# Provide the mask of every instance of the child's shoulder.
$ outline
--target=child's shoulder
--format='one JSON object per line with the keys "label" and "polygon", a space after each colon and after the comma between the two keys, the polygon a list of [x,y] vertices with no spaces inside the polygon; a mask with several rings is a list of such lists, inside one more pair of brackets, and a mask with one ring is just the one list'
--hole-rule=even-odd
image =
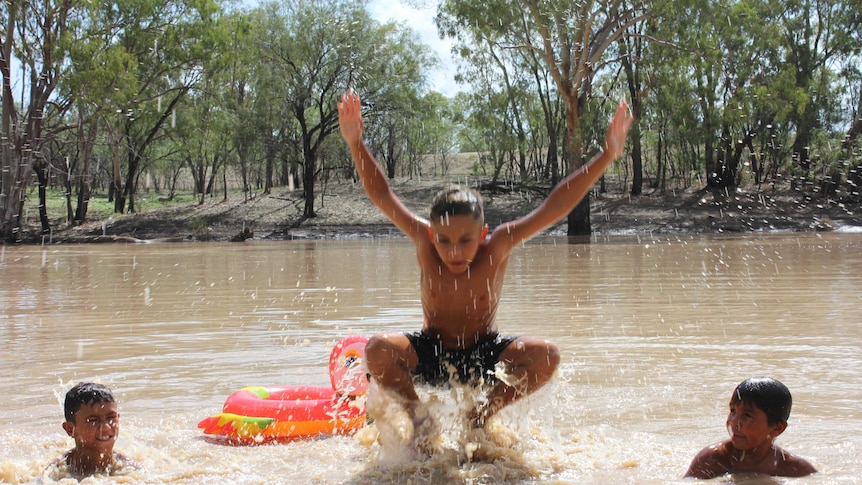
{"label": "child's shoulder", "polygon": [[809,475],[818,471],[808,460],[779,447],[775,446],[776,450],[775,456],[779,458],[776,461],[776,474],[781,476],[792,477],[799,477]]}
{"label": "child's shoulder", "polygon": [[113,452],[113,463],[110,472],[111,475],[122,475],[133,471],[140,470],[141,466],[138,462],[119,452]]}
{"label": "child's shoulder", "polygon": [[722,475],[729,472],[732,468],[731,453],[728,446],[728,440],[703,447],[693,459],[686,474],[687,477],[704,478],[711,478]]}
{"label": "child's shoulder", "polygon": [[43,470],[40,482],[42,483],[55,481],[59,481],[65,478],[71,478],[73,477],[70,471],[69,461],[76,450],[74,448],[69,450],[59,457],[54,460]]}
{"label": "child's shoulder", "polygon": [[[74,448],[69,450],[49,464],[42,473],[43,483],[47,477],[51,481],[59,481],[63,479],[70,478],[80,479],[84,477],[79,470],[76,470],[72,463],[75,458],[78,449]],[[141,466],[138,462],[119,452],[112,452],[112,463],[106,469],[101,472],[110,476],[121,476],[142,470]]]}
{"label": "child's shoulder", "polygon": [[705,447],[698,453],[697,457],[710,460],[725,462],[730,460],[731,452],[729,445],[730,443],[728,439],[720,442],[709,445]]}

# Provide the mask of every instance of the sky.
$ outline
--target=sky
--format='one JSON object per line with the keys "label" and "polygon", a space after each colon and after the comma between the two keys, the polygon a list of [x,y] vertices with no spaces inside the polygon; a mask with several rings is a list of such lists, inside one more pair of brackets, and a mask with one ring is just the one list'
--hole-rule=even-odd
{"label": "sky", "polygon": [[381,22],[391,21],[407,25],[418,35],[421,42],[431,48],[440,59],[440,66],[428,76],[429,88],[450,97],[455,95],[459,90],[459,86],[454,80],[455,68],[450,51],[453,42],[449,40],[441,40],[438,35],[437,29],[433,21],[439,0],[371,0],[368,5],[369,12],[373,18]]}

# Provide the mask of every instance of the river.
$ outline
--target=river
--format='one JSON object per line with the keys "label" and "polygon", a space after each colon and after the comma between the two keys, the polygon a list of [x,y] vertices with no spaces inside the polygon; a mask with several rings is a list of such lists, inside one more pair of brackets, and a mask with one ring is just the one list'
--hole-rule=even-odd
{"label": "river", "polygon": [[[563,361],[551,384],[503,412],[495,424],[501,448],[478,462],[464,460],[455,416],[439,416],[448,431],[445,454],[425,460],[394,460],[374,441],[374,424],[354,435],[258,446],[228,446],[203,437],[196,424],[219,411],[229,393],[249,385],[329,385],[328,360],[331,347],[345,335],[420,329],[418,272],[412,245],[406,239],[108,245],[0,246],[0,366],[0,479],[10,483],[37,481],[47,465],[74,445],[61,429],[63,393],[78,381],[93,380],[112,387],[123,415],[117,448],[143,465],[131,478],[136,483],[359,483],[440,483],[647,484],[692,483],[681,478],[698,449],[726,438],[725,420],[731,393],[738,382],[753,376],[773,376],[790,387],[794,403],[788,427],[775,443],[811,461],[821,473],[801,479],[734,478],[735,483],[845,484],[862,482],[862,315],[862,233],[836,232],[654,237],[610,236],[585,244],[570,244],[563,238],[538,238],[514,250],[497,319],[502,334],[545,336],[560,346]],[[422,396],[457,407],[451,392],[422,389]]]}

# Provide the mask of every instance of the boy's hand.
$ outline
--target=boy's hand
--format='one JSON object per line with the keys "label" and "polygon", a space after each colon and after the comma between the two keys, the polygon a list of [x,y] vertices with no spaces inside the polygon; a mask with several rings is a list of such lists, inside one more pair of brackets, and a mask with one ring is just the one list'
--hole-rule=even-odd
{"label": "boy's hand", "polygon": [[606,135],[605,142],[606,143],[605,150],[614,159],[618,158],[622,153],[627,135],[634,118],[627,114],[628,106],[626,101],[622,100],[619,105],[612,120],[610,121]]}
{"label": "boy's hand", "polygon": [[342,95],[341,101],[337,105],[339,113],[339,125],[342,136],[347,144],[351,147],[360,142],[362,138],[362,133],[364,129],[364,125],[361,114],[361,102],[359,96],[350,89]]}

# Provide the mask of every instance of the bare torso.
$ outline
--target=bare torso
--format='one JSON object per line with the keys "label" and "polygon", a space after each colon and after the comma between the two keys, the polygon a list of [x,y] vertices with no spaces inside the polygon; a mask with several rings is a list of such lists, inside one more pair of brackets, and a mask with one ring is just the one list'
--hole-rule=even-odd
{"label": "bare torso", "polygon": [[437,338],[448,348],[469,348],[497,332],[495,318],[506,268],[509,260],[509,252],[494,251],[489,239],[483,243],[467,271],[461,274],[454,274],[445,267],[438,257],[432,244],[417,244],[417,256],[421,270],[420,283],[423,310],[425,318],[424,331]]}
{"label": "bare torso", "polygon": [[697,456],[691,466],[687,475],[702,478],[712,478],[726,474],[739,473],[757,473],[775,476],[797,477],[815,473],[816,469],[807,461],[774,445],[762,452],[737,450],[727,439],[723,442],[713,445],[702,450]]}

